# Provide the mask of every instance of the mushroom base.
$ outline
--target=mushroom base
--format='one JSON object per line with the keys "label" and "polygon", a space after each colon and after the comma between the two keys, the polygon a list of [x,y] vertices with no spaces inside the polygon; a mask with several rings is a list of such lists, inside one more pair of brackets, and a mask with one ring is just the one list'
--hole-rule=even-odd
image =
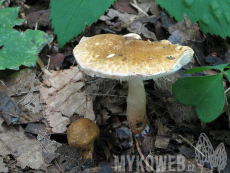
{"label": "mushroom base", "polygon": [[146,127],[148,123],[148,120],[146,114],[146,95],[143,80],[135,79],[131,79],[128,81],[129,85],[127,101],[127,120],[128,118],[130,128],[134,134],[140,134]]}
{"label": "mushroom base", "polygon": [[81,147],[79,150],[79,154],[84,157],[85,160],[90,159],[92,160],[92,157],[94,149],[94,143],[93,142],[84,147]]}

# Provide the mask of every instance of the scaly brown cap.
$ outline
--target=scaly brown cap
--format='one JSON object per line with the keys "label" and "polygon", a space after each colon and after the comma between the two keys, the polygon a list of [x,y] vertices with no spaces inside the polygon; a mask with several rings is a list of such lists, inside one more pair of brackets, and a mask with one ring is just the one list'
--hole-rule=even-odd
{"label": "scaly brown cap", "polygon": [[136,77],[144,80],[162,77],[167,75],[173,73],[178,70],[183,66],[190,62],[193,56],[194,52],[190,47],[171,44],[168,42],[150,42],[139,40],[134,39],[127,37],[117,35],[109,34],[101,34],[103,35],[98,35],[84,39],[74,48],[73,53],[81,69],[89,75],[93,76],[97,76],[114,79],[128,80],[131,78]]}

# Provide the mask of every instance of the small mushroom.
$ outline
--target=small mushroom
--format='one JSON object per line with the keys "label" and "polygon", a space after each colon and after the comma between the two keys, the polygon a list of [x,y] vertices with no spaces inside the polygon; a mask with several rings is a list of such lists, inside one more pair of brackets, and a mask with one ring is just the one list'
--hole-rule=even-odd
{"label": "small mushroom", "polygon": [[[174,45],[167,41],[159,42],[150,42],[134,39],[127,39],[126,37],[112,34],[104,34],[86,38],[85,38],[74,48],[73,53],[78,64],[83,71],[88,75],[114,79],[127,80],[129,85],[127,101],[127,116],[129,123],[129,125],[133,133],[138,134],[145,130],[148,123],[146,112],[146,95],[143,80],[154,79],[166,76],[175,72],[191,61],[194,53],[190,47],[186,46]],[[168,56],[173,57],[173,59],[169,59]]]}
{"label": "small mushroom", "polygon": [[83,119],[79,119],[71,123],[67,131],[67,139],[70,146],[75,148],[79,149],[79,152],[86,160],[90,158],[92,161],[92,155],[94,148],[94,141],[97,137],[99,134],[99,129],[97,125],[91,120],[86,118],[81,118]]}

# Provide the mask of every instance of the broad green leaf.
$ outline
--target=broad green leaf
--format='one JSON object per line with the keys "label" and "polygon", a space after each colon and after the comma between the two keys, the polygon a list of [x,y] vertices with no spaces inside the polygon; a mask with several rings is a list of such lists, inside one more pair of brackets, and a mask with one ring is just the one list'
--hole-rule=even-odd
{"label": "broad green leaf", "polygon": [[18,15],[20,8],[18,7],[14,7],[16,8],[8,8],[0,9],[0,28],[11,28],[15,26],[16,25],[20,25],[25,20],[21,19],[16,19]]}
{"label": "broad green leaf", "polygon": [[230,70],[228,70],[223,73],[227,76],[227,77],[230,82]]}
{"label": "broad green leaf", "polygon": [[183,73],[186,74],[193,73],[205,71],[205,70],[216,69],[222,71],[225,69],[223,68],[228,68],[228,64],[220,64],[222,65],[211,66],[197,67],[192,68],[188,70],[185,72]]}
{"label": "broad green leaf", "polygon": [[223,79],[222,74],[216,74],[216,75],[197,77],[189,77],[180,79],[173,84],[172,91],[174,96],[177,101],[186,105],[196,106],[196,112],[199,118],[202,122],[210,122],[216,119],[220,114],[223,108],[225,100],[225,97],[223,83]]}
{"label": "broad green leaf", "polygon": [[24,32],[20,32],[13,29],[11,28],[15,25],[21,24],[23,20],[19,19],[16,19],[19,11],[19,8],[5,8],[0,10],[0,66],[0,70],[3,70],[7,68],[10,69],[18,69],[20,65],[29,66],[34,66],[38,57],[38,53],[42,50],[44,46],[52,40],[52,36],[49,36],[45,33],[41,31],[27,30]]}
{"label": "broad green leaf", "polygon": [[0,6],[3,2],[5,1],[0,1]]}
{"label": "broad green leaf", "polygon": [[209,33],[213,35],[218,35],[224,38],[225,38],[230,35],[230,1],[228,0],[156,0],[157,4],[159,5],[167,11],[171,16],[175,17],[176,20],[180,22],[184,19],[184,14],[186,14],[190,20],[194,23],[198,21],[200,26],[200,27],[204,33]]}
{"label": "broad green leaf", "polygon": [[90,26],[92,23],[97,21],[101,15],[103,15],[107,8],[111,7],[109,6],[116,0],[58,0],[60,1],[55,0],[51,0],[50,6],[51,6],[50,18],[52,23],[52,27],[54,28],[55,34],[57,34],[58,39],[59,47],[63,47],[65,44],[67,42],[82,32],[86,25]]}

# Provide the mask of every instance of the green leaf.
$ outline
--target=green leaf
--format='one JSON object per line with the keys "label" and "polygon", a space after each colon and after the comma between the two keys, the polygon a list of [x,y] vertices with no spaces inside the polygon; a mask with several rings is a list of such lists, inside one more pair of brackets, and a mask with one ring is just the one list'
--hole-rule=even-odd
{"label": "green leaf", "polygon": [[227,77],[230,82],[230,70],[228,70],[223,73],[227,76]]}
{"label": "green leaf", "polygon": [[41,31],[27,30],[23,33],[12,29],[13,26],[21,23],[24,21],[21,19],[16,19],[19,11],[19,8],[5,8],[0,10],[0,24],[0,70],[3,70],[7,68],[10,69],[18,69],[20,65],[30,66],[34,66],[38,57],[38,53],[42,50],[45,45],[50,42],[53,38],[45,33]]}
{"label": "green leaf", "polygon": [[186,105],[196,106],[196,112],[200,120],[204,122],[210,122],[216,119],[220,114],[223,108],[225,100],[225,97],[223,83],[223,78],[222,74],[217,74],[215,75],[210,76],[194,77],[189,77],[180,79],[173,84],[172,91],[174,96],[177,101]]}
{"label": "green leaf", "polygon": [[3,16],[0,19],[0,28],[11,28],[15,26],[16,25],[20,25],[25,20],[21,19],[16,19],[18,15],[20,8],[18,7],[14,7],[16,8],[5,8],[0,10],[0,16]]}
{"label": "green leaf", "polygon": [[58,38],[59,47],[63,47],[65,43],[76,36],[82,32],[86,25],[90,26],[93,22],[96,22],[101,15],[103,15],[106,10],[115,0],[58,0],[60,1],[55,0],[51,0],[50,6],[51,6],[50,18],[52,21],[52,27],[53,27]]}
{"label": "green leaf", "polygon": [[205,70],[216,69],[222,71],[226,68],[230,68],[228,66],[228,64],[220,64],[222,65],[211,66],[197,67],[192,68],[188,70],[185,72],[183,73],[186,74],[193,73],[205,71]]}
{"label": "green leaf", "polygon": [[204,33],[209,33],[213,35],[218,35],[224,38],[225,38],[230,35],[230,1],[228,0],[156,0],[157,4],[159,5],[167,11],[171,16],[175,17],[176,20],[180,22],[184,19],[184,14],[186,14],[190,20],[194,23],[198,21],[200,26],[200,27]]}

